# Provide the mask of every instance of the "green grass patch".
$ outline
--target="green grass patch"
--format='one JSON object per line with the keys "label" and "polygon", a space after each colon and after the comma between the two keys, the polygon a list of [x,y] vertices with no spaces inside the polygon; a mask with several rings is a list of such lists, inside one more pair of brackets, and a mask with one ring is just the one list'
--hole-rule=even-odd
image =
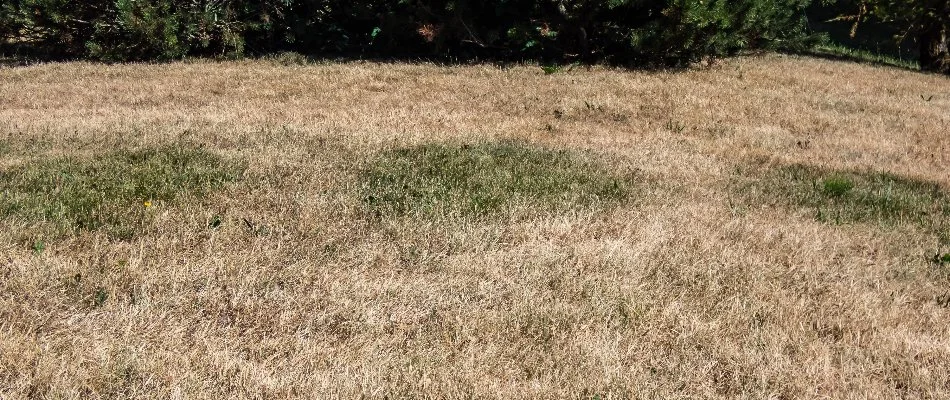
{"label": "green grass patch", "polygon": [[437,217],[452,216],[463,217],[512,216],[515,211],[558,212],[615,204],[629,198],[634,187],[634,177],[618,175],[588,155],[561,150],[551,150],[513,142],[488,144],[431,144],[394,150],[384,153],[362,171],[362,200],[376,215]]}
{"label": "green grass patch", "polygon": [[854,182],[849,177],[835,176],[821,179],[821,183],[824,194],[828,197],[833,198],[840,198],[849,194],[854,187]]}
{"label": "green grass patch", "polygon": [[183,198],[199,198],[225,183],[240,178],[241,168],[204,149],[186,146],[168,146],[160,148],[139,150],[121,150],[89,157],[65,157],[35,160],[7,170],[0,170],[0,217],[24,221],[43,232],[44,236],[59,237],[82,231],[102,231],[117,239],[131,238],[143,228],[156,208],[168,206]]}
{"label": "green grass patch", "polygon": [[885,225],[911,223],[938,230],[946,230],[950,221],[950,194],[936,183],[911,179],[883,172],[837,171],[802,165],[789,165],[772,170],[756,183],[758,192],[770,201],[812,210],[817,220],[836,223],[873,223]]}
{"label": "green grass patch", "polygon": [[884,65],[913,70],[919,70],[919,63],[913,60],[899,58],[866,50],[854,48],[839,44],[830,43],[817,46],[810,51],[816,55],[833,57],[872,64]]}

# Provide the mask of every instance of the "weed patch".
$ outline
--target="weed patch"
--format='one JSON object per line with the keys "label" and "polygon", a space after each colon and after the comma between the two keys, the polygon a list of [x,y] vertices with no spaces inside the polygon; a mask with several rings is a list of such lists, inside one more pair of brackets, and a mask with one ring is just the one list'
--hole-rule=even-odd
{"label": "weed patch", "polygon": [[448,144],[432,144],[395,150],[383,154],[362,172],[363,189],[362,200],[377,215],[454,216],[472,216],[509,215],[518,208],[546,212],[557,212],[613,204],[628,198],[634,187],[633,177],[612,173],[603,165],[584,155],[560,150],[550,150],[517,143],[470,145]]}
{"label": "weed patch", "polygon": [[161,148],[130,151],[118,151],[90,158],[68,157],[34,161],[6,170],[0,170],[0,217],[22,220],[33,226],[38,226],[48,235],[56,237],[82,231],[102,231],[116,238],[123,239],[131,238],[149,218],[151,211],[157,206],[168,205],[184,197],[200,197],[224,183],[238,179],[240,168],[224,161],[215,154],[198,148],[170,146]]}
{"label": "weed patch", "polygon": [[929,260],[933,265],[942,267],[945,266],[950,265],[950,253],[942,253],[938,252]]}
{"label": "weed patch", "polygon": [[756,192],[763,196],[768,201],[813,210],[816,220],[837,223],[874,223],[886,225],[911,223],[938,230],[947,228],[950,217],[950,195],[936,183],[916,180],[882,172],[838,171],[802,165],[789,165],[772,170],[754,184],[757,188]]}

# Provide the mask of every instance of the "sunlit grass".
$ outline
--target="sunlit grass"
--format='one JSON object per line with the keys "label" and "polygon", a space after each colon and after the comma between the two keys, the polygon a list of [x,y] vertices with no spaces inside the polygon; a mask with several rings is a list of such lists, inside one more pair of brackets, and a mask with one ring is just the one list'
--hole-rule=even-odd
{"label": "sunlit grass", "polygon": [[150,211],[159,205],[169,206],[182,197],[201,197],[209,191],[240,177],[239,169],[213,153],[203,149],[183,146],[169,146],[155,149],[121,150],[90,157],[61,157],[49,159],[34,159],[22,165],[0,171],[0,216],[25,222],[54,237],[62,236],[80,231],[101,231],[117,238],[131,238],[147,222]]}

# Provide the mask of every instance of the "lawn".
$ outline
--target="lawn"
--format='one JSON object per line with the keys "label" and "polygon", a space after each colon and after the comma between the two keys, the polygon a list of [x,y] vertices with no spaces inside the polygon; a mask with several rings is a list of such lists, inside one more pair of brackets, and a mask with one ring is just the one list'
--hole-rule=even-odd
{"label": "lawn", "polygon": [[76,62],[0,68],[0,398],[560,398],[587,399],[666,398],[950,398],[950,78],[895,68],[785,55],[724,59],[685,71],[636,71],[584,66],[547,71],[536,65],[440,65],[421,63],[239,61],[112,65]]}

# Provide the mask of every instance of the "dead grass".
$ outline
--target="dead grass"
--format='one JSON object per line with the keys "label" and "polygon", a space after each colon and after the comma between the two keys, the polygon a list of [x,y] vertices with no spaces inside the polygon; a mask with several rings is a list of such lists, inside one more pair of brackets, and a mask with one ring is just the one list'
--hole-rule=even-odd
{"label": "dead grass", "polygon": [[[851,180],[852,187],[820,174],[786,184],[799,191],[819,181],[819,194],[840,198],[861,190],[863,176],[848,171],[885,171],[893,182],[919,182],[944,189],[950,186],[950,84],[946,77],[807,58],[771,56],[727,60],[709,68],[676,73],[577,69],[546,75],[540,68],[357,63],[317,64],[262,61],[152,65],[50,64],[0,70],[0,171],[10,177],[42,160],[99,159],[122,149],[152,149],[189,142],[224,160],[247,164],[243,179],[207,192],[205,200],[158,203],[148,227],[125,241],[98,230],[81,230],[38,246],[20,239],[38,232],[21,213],[0,217],[0,398],[355,398],[950,398],[950,315],[947,235],[928,227],[942,226],[939,213],[916,217],[928,223],[819,222],[804,203],[751,200],[736,187],[769,174],[751,168],[801,165],[804,171],[830,171]],[[375,218],[364,203],[366,163],[399,151],[449,143],[511,143],[600,163],[597,169],[575,171],[558,161],[524,177],[548,176],[552,164],[566,176],[638,177],[634,200],[601,207],[583,202],[548,212],[524,212],[513,218],[421,217]],[[519,171],[519,163],[470,164],[461,178],[484,177],[487,189],[506,188],[507,171]],[[402,179],[416,183],[415,167],[399,169]],[[433,168],[435,187],[455,188]],[[926,210],[932,196],[911,203]],[[412,156],[423,167],[436,161]]]}

